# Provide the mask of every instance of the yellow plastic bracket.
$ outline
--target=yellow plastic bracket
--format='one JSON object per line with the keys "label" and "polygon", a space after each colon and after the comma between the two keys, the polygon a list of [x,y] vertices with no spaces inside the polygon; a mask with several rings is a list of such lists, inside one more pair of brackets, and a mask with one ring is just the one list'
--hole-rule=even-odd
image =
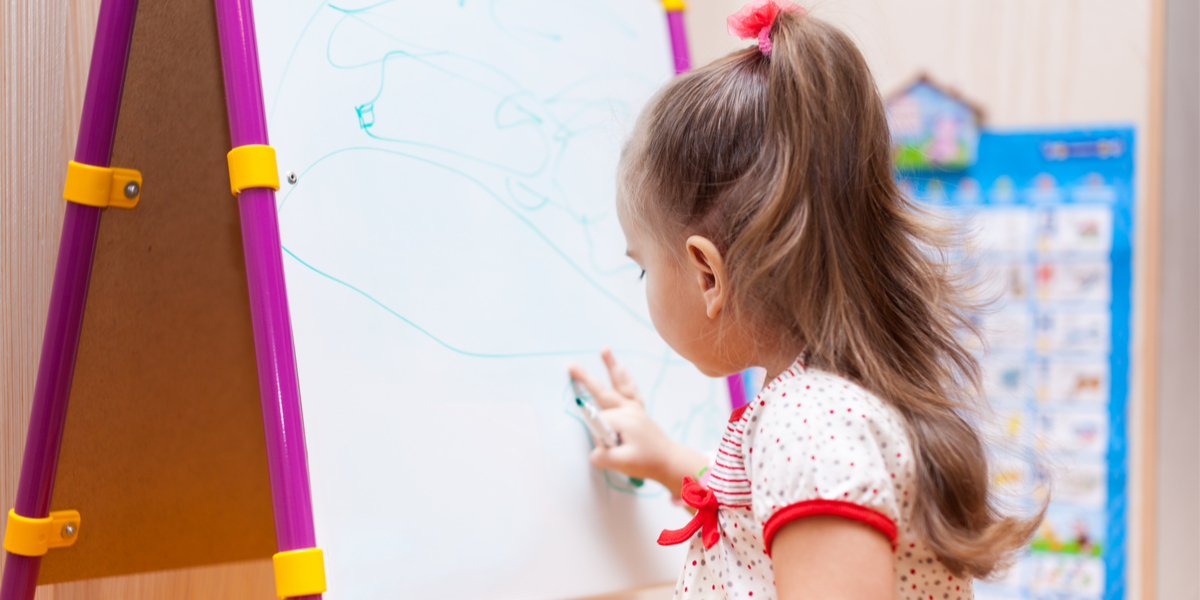
{"label": "yellow plastic bracket", "polygon": [[320,594],[326,591],[326,581],[322,550],[318,548],[310,548],[277,553],[273,557],[277,597],[284,598]]}
{"label": "yellow plastic bracket", "polygon": [[112,206],[123,208],[134,208],[139,201],[142,185],[142,175],[138,170],[95,166],[69,161],[63,197],[68,201],[101,208]]}
{"label": "yellow plastic bracket", "polygon": [[80,513],[75,510],[52,511],[46,518],[27,518],[16,514],[14,509],[10,509],[3,543],[4,549],[14,554],[26,556],[42,556],[52,548],[72,546],[78,539],[81,520]]}
{"label": "yellow plastic bracket", "polygon": [[227,155],[232,193],[236,196],[243,190],[251,188],[270,188],[276,190],[280,188],[275,151],[273,147],[265,145],[247,145],[234,148]]}
{"label": "yellow plastic bracket", "polygon": [[682,0],[662,0],[664,7],[666,11],[684,11],[686,8],[686,3]]}

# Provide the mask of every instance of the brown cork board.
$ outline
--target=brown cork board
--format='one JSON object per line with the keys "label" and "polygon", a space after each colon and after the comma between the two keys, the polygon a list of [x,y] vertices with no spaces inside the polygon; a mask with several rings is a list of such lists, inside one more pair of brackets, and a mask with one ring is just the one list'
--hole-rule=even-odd
{"label": "brown cork board", "polygon": [[140,170],[145,178],[140,205],[133,210],[107,209],[102,218],[51,509],[78,509],[82,515],[80,538],[73,547],[51,551],[43,560],[39,584],[270,557],[275,550],[273,519],[236,200],[230,195],[225,155],[230,146],[214,10],[211,0],[141,0],[138,10],[111,164]]}

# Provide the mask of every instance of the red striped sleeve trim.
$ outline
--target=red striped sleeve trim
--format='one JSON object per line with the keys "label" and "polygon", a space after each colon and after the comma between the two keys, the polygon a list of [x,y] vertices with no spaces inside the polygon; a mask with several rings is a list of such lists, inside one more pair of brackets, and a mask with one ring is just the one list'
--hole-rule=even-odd
{"label": "red striped sleeve trim", "polygon": [[897,529],[895,523],[889,518],[876,510],[850,502],[822,499],[813,499],[792,504],[778,510],[769,518],[764,526],[763,535],[765,546],[769,556],[773,537],[784,525],[801,518],[813,516],[833,516],[845,518],[863,523],[876,529],[885,535],[894,547],[897,539]]}
{"label": "red striped sleeve trim", "polygon": [[716,461],[715,466],[732,471],[740,471],[744,472],[745,470],[744,466],[736,466],[726,465]]}
{"label": "red striped sleeve trim", "polygon": [[718,452],[734,458],[741,458],[741,456],[739,455],[730,453],[722,449],[718,448]]}
{"label": "red striped sleeve trim", "polygon": [[714,474],[710,473],[709,476],[714,479],[725,482],[730,483],[749,483],[749,479],[730,479],[722,478]]}

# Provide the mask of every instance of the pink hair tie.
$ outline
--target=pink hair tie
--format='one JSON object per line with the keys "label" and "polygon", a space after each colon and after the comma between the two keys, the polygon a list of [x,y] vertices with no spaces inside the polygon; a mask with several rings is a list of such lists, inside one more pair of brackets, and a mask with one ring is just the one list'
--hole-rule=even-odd
{"label": "pink hair tie", "polygon": [[772,25],[778,14],[785,11],[798,11],[802,14],[806,14],[805,9],[786,0],[752,0],[736,13],[727,18],[728,34],[744,39],[753,39],[757,38],[758,46],[763,55],[769,57],[772,51],[772,43],[769,36]]}

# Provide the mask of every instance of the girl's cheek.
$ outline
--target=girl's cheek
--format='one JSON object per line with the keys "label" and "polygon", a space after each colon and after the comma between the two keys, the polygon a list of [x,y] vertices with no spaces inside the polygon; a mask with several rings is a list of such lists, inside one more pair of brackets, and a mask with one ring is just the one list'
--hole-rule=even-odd
{"label": "girl's cheek", "polygon": [[663,281],[663,276],[647,282],[647,299],[651,320],[657,332],[672,349],[686,359],[691,359],[691,348],[680,342],[689,338],[686,332],[688,319],[685,313],[685,304],[674,286],[680,282],[670,281]]}
{"label": "girl's cheek", "polygon": [[646,284],[647,303],[652,323],[660,335],[671,346],[674,332],[672,327],[670,311],[670,302],[663,297],[661,286],[656,285],[657,281],[653,279]]}

